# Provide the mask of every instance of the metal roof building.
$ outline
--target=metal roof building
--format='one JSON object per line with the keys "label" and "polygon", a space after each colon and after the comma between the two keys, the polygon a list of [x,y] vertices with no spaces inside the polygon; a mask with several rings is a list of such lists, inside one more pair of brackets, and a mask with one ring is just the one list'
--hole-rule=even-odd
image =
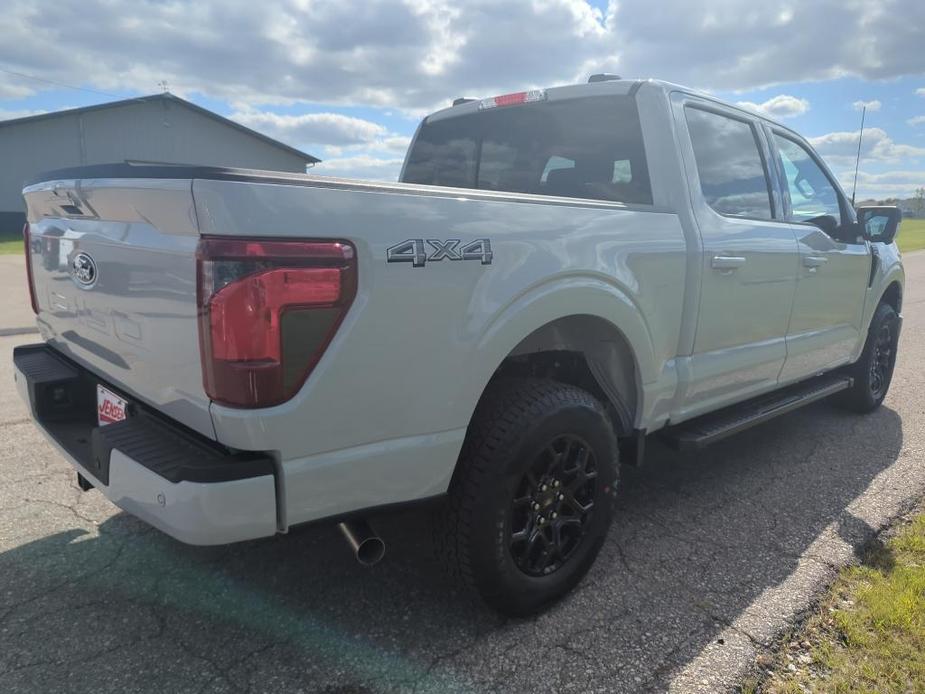
{"label": "metal roof building", "polygon": [[132,161],[249,168],[303,173],[308,165],[321,160],[169,93],[149,96],[4,121],[0,121],[0,233],[19,232],[24,222],[24,205],[21,195],[23,182],[45,171],[74,166]]}

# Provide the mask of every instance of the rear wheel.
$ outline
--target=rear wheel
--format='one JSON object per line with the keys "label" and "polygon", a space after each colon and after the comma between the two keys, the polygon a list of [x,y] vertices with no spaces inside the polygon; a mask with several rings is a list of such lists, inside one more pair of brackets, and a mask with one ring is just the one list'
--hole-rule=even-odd
{"label": "rear wheel", "polygon": [[867,413],[879,407],[888,392],[895,364],[899,334],[900,320],[894,309],[888,304],[880,303],[872,319],[864,349],[860,358],[849,368],[849,373],[854,379],[853,387],[843,393],[840,402],[846,408],[859,413]]}
{"label": "rear wheel", "polygon": [[483,397],[470,427],[447,503],[436,523],[436,546],[451,572],[476,589],[489,606],[510,615],[527,615],[569,591],[586,573],[599,551],[612,518],[612,504],[617,478],[617,449],[612,427],[600,403],[589,393],[571,385],[540,379],[517,379],[495,383]]}

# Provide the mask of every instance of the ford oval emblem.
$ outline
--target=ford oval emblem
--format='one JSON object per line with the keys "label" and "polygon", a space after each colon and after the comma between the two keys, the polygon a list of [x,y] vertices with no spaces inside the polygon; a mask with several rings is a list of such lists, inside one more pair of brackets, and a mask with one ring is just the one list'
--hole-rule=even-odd
{"label": "ford oval emblem", "polygon": [[90,289],[95,285],[98,279],[98,272],[96,264],[90,255],[84,252],[79,252],[73,259],[71,263],[71,275],[77,285],[84,289]]}

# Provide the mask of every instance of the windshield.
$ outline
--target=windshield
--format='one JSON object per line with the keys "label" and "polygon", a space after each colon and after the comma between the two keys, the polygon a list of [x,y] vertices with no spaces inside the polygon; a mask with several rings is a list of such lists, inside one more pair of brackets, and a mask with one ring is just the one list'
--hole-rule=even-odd
{"label": "windshield", "polygon": [[638,204],[652,204],[652,197],[637,108],[631,96],[606,96],[535,103],[490,109],[471,114],[423,123],[409,154],[402,181],[412,183],[595,199]]}

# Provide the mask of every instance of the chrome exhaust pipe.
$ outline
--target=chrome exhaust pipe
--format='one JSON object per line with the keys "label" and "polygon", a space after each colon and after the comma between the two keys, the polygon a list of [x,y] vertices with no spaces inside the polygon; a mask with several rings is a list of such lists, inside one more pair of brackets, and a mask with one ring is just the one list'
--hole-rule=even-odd
{"label": "chrome exhaust pipe", "polygon": [[379,562],[385,554],[385,545],[383,541],[373,530],[365,520],[357,520],[338,523],[338,528],[353,551],[356,559],[361,565],[369,567]]}

